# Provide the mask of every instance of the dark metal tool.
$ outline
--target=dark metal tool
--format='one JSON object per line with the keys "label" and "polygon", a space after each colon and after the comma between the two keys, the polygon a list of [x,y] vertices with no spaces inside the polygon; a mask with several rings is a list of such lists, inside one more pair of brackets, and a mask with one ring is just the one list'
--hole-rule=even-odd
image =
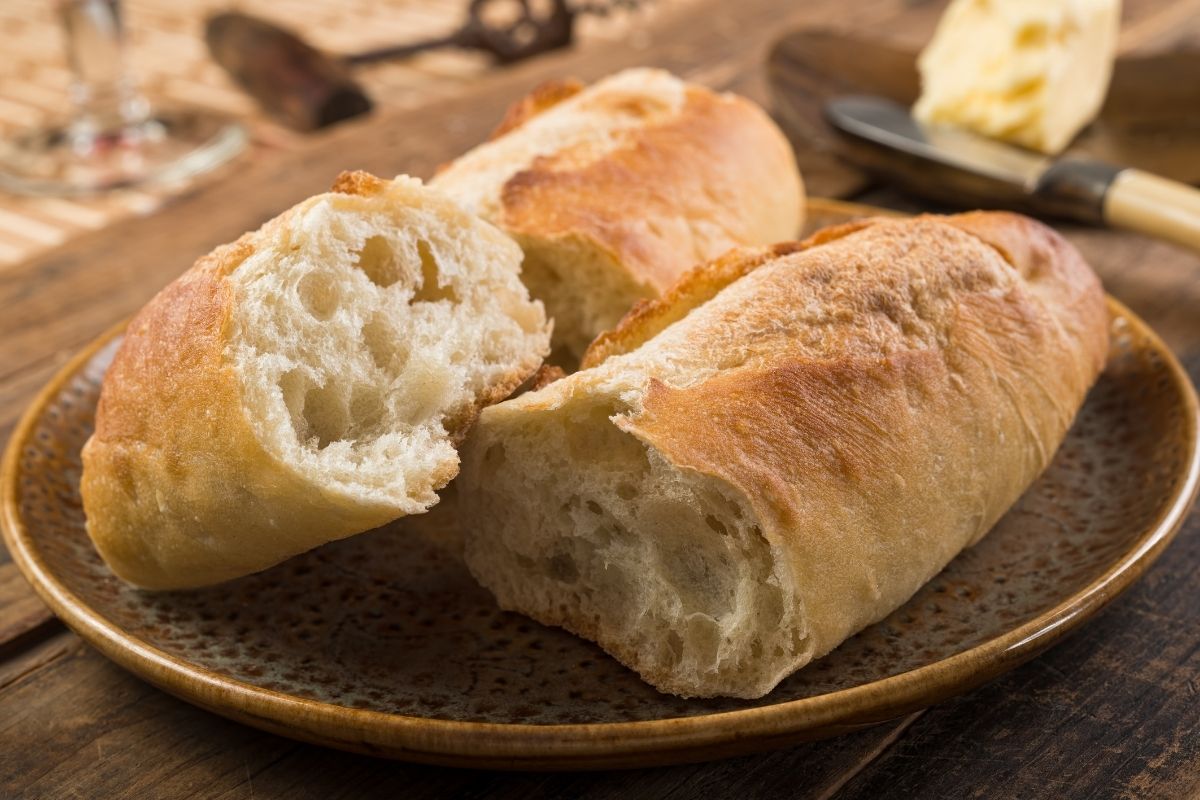
{"label": "dark metal tool", "polygon": [[911,191],[954,205],[1011,208],[1133,230],[1200,250],[1200,189],[1134,169],[1119,167],[1099,161],[1073,158],[1055,159],[952,127],[922,125],[900,104],[875,96],[848,96],[831,100],[825,107],[828,121],[847,138],[846,158],[895,181]]}
{"label": "dark metal tool", "polygon": [[223,12],[208,19],[205,40],[214,59],[271,114],[290,127],[308,131],[370,111],[372,101],[350,76],[351,67],[405,57],[435,48],[454,47],[489,53],[497,63],[506,64],[569,45],[573,39],[575,18],[582,13],[605,14],[617,6],[636,6],[636,0],[613,0],[607,3],[569,4],[564,0],[471,0],[466,20],[458,30],[434,38],[342,56],[331,55],[314,48],[292,32],[264,20],[236,12]]}

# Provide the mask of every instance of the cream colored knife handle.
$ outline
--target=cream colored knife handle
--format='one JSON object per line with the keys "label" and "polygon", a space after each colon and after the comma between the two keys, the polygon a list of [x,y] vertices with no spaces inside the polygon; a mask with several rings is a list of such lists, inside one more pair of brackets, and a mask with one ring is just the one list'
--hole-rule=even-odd
{"label": "cream colored knife handle", "polygon": [[1105,219],[1110,225],[1127,229],[1170,241],[1200,252],[1200,189],[1134,169],[1124,169],[1114,179],[1105,196],[1103,213]]}

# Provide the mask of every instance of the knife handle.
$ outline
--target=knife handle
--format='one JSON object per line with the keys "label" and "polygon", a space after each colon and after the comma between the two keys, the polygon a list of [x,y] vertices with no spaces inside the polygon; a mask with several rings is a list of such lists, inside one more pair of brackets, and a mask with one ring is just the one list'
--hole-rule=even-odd
{"label": "knife handle", "polygon": [[1104,201],[1103,216],[1109,224],[1173,242],[1200,252],[1200,190],[1184,184],[1130,168],[1118,173],[1107,190]]}

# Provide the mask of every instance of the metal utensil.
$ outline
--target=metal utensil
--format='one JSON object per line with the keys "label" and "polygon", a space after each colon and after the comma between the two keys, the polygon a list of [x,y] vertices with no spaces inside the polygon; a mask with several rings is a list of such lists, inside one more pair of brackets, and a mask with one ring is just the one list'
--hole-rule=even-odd
{"label": "metal utensil", "polygon": [[835,98],[824,106],[829,122],[848,138],[847,158],[899,182],[910,190],[950,204],[1013,208],[1128,229],[1175,242],[1200,252],[1200,192],[1193,187],[1132,168],[1124,168],[1098,161],[1073,158],[1054,159],[955,128],[924,125],[912,118],[906,107],[884,98],[860,95]]}

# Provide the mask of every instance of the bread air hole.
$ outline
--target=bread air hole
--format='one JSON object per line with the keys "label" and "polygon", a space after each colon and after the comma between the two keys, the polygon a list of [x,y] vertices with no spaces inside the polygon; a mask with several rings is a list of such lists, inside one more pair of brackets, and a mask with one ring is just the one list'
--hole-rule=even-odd
{"label": "bread air hole", "polygon": [[1047,24],[1039,22],[1026,23],[1018,30],[1015,42],[1016,48],[1042,48],[1048,40],[1050,35]]}
{"label": "bread air hole", "polygon": [[296,422],[302,419],[305,397],[305,392],[309,383],[300,369],[292,369],[282,375],[279,384],[284,403],[295,428],[300,432]]}
{"label": "bread air hole", "polygon": [[351,419],[345,400],[333,385],[310,387],[304,395],[303,408],[301,414],[303,434],[298,429],[297,434],[301,440],[310,440],[315,437],[317,449],[323,449],[333,442],[344,439],[350,426]]}
{"label": "bread air hole", "polygon": [[506,457],[504,445],[500,443],[495,443],[488,447],[484,455],[484,464],[490,470],[495,470],[500,468],[505,462]]}
{"label": "bread air hole", "polygon": [[421,269],[421,283],[414,293],[413,302],[435,302],[447,300],[453,303],[458,303],[458,296],[452,287],[439,285],[440,273],[435,259],[431,251],[430,246],[425,240],[418,240],[417,247]]}
{"label": "bread air hole", "polygon": [[337,310],[339,302],[338,290],[331,276],[323,272],[313,271],[305,275],[297,285],[297,293],[302,304],[306,311],[316,319],[322,321],[330,319]]}
{"label": "bread air hole", "polygon": [[568,554],[557,554],[549,559],[548,564],[548,573],[550,577],[560,582],[567,583],[573,583],[577,581],[579,577],[579,570],[574,560]]}
{"label": "bread air hole", "polygon": [[672,630],[668,633],[666,641],[669,655],[669,663],[673,665],[678,663],[683,659],[684,644],[681,636],[676,631]]}
{"label": "bread air hole", "polygon": [[379,235],[368,237],[359,253],[356,265],[375,285],[385,289],[396,283],[400,278],[402,274],[391,247],[385,238]]}
{"label": "bread air hole", "polygon": [[377,433],[381,427],[386,411],[383,395],[379,388],[365,384],[354,386],[350,399],[350,406],[351,430],[357,438],[364,435]]}
{"label": "bread air hole", "polygon": [[362,339],[376,367],[381,370],[387,370],[400,357],[404,355],[398,345],[398,338],[392,332],[389,326],[380,319],[373,319],[364,324],[361,334]]}
{"label": "bread air hole", "polygon": [[299,369],[292,369],[280,378],[279,386],[298,441],[321,450],[338,441],[357,439],[380,432],[384,425],[387,412],[382,390],[378,387],[365,383],[356,384],[350,391],[331,382],[324,386],[317,385]]}

